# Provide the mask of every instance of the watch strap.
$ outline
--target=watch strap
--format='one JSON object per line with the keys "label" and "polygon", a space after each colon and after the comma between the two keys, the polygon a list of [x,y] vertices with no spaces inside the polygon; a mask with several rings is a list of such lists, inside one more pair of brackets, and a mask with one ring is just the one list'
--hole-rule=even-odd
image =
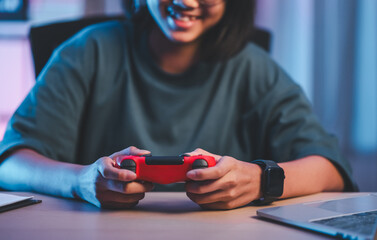
{"label": "watch strap", "polygon": [[[270,196],[266,194],[265,190],[266,186],[266,181],[265,183],[266,175],[265,177],[266,171],[264,171],[268,168],[281,168],[275,161],[269,160],[262,160],[258,159],[251,162],[252,163],[256,164],[261,167],[262,171],[261,182],[261,191],[263,195],[260,199],[254,200],[252,203],[256,205],[266,205],[271,203],[277,199],[279,198],[276,196]],[[282,184],[284,184],[284,179],[285,177],[283,175],[283,180]]]}

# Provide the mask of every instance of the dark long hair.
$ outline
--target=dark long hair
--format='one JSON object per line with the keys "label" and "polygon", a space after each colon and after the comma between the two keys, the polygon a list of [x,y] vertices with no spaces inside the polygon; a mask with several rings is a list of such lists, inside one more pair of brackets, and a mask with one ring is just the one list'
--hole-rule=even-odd
{"label": "dark long hair", "polygon": [[[226,3],[226,7],[225,14],[218,24],[207,32],[203,37],[203,41],[201,47],[202,59],[210,61],[219,61],[228,59],[240,51],[250,39],[254,26],[254,19],[256,6],[255,5],[255,0],[224,0]],[[145,0],[123,0],[123,6],[127,17],[144,28],[153,25],[153,20],[145,4]]]}

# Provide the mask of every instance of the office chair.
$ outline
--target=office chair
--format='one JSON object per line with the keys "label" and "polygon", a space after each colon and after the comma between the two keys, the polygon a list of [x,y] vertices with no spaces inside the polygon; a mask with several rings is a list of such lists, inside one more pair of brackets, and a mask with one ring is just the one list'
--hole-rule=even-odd
{"label": "office chair", "polygon": [[65,41],[87,26],[102,22],[114,20],[121,20],[119,21],[126,19],[122,16],[116,16],[112,17],[104,16],[94,17],[81,19],[77,20],[60,22],[54,23],[38,26],[32,26],[29,33],[29,37],[32,54],[34,63],[35,75],[37,77],[49,59],[53,52],[55,48],[56,48]]}
{"label": "office chair", "polygon": [[[94,17],[81,19],[77,20],[54,23],[40,26],[32,26],[29,33],[29,37],[32,53],[34,63],[35,75],[37,77],[51,56],[55,48],[71,37],[82,29],[90,25],[102,22],[116,20],[120,21],[125,20],[125,16],[102,16],[100,17]],[[256,28],[253,32],[250,40],[268,52],[270,52],[271,39],[271,35],[267,30]]]}

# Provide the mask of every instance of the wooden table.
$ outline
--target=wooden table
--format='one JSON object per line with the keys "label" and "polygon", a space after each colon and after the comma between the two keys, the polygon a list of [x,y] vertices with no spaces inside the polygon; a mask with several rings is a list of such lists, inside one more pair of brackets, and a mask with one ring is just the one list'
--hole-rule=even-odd
{"label": "wooden table", "polygon": [[[21,208],[0,214],[0,239],[8,240],[13,239],[40,239],[51,239],[55,240],[64,239],[72,240],[77,239],[140,239],[144,240],[153,239],[164,239],[194,240],[203,239],[210,240],[229,239],[233,240],[256,239],[333,239],[326,236],[312,232],[260,219],[256,215],[256,210],[262,207],[250,206],[238,209],[225,211],[205,211],[188,199],[184,192],[151,192],[141,201],[137,207],[131,210],[102,210],[90,204],[74,200],[58,198],[30,193],[11,193],[17,195],[28,196],[33,195],[37,199],[42,199],[42,203]],[[304,197],[289,199],[275,202],[270,206],[279,206],[296,203],[346,197],[358,193],[322,193]]]}

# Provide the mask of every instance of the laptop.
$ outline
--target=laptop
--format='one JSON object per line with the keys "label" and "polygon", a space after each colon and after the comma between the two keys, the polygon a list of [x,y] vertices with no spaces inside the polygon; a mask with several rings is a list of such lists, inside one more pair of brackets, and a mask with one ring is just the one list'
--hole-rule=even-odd
{"label": "laptop", "polygon": [[369,193],[356,196],[339,199],[312,202],[276,207],[266,208],[257,210],[257,215],[261,217],[315,231],[330,235],[342,239],[370,239],[377,240],[376,230],[377,228],[377,193]]}

